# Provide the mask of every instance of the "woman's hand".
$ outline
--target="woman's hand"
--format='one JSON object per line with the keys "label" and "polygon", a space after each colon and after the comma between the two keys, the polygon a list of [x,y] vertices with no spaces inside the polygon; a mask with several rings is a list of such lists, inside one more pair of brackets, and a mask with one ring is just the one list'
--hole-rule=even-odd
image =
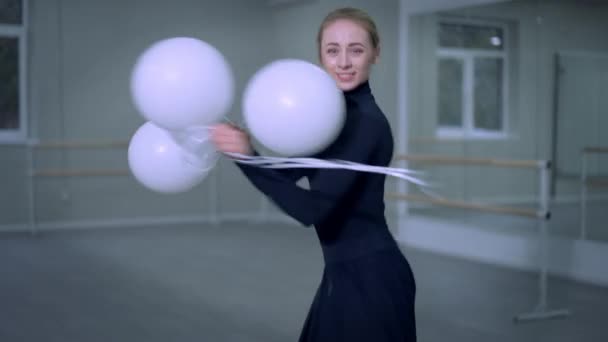
{"label": "woman's hand", "polygon": [[222,123],[223,124],[218,124],[213,127],[211,137],[218,150],[223,153],[234,153],[246,155],[253,155],[253,150],[249,136],[245,131],[235,126]]}

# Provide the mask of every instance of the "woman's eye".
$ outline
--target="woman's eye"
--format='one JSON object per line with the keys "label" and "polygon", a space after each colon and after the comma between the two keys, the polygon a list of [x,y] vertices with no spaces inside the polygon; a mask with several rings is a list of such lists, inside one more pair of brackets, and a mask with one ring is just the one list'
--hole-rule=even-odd
{"label": "woman's eye", "polygon": [[365,51],[362,49],[354,49],[353,52],[355,54],[361,54]]}
{"label": "woman's eye", "polygon": [[336,54],[338,52],[337,49],[333,48],[332,49],[328,49],[327,52],[329,54]]}

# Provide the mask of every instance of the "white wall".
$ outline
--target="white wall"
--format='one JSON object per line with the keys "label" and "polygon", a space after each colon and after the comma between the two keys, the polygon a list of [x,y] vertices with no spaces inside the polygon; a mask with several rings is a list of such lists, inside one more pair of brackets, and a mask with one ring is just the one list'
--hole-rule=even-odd
{"label": "white wall", "polygon": [[[57,140],[100,141],[127,141],[143,121],[132,105],[129,90],[130,73],[136,59],[143,50],[157,40],[175,36],[191,36],[205,40],[218,48],[234,68],[237,85],[237,96],[230,118],[238,121],[241,93],[245,83],[257,69],[274,55],[275,45],[273,41],[270,10],[263,2],[242,0],[211,1],[189,0],[162,1],[158,0],[107,1],[85,0],[31,0],[30,5],[30,116],[33,123],[32,136],[43,141]],[[190,193],[178,195],[160,195],[143,188],[130,177],[97,177],[99,178],[41,179],[36,180],[36,215],[38,221],[109,220],[155,216],[209,216],[215,208],[210,198],[212,177]],[[10,168],[3,168],[3,181],[0,202],[3,206],[0,225],[26,223],[28,214],[26,164],[24,148],[1,149],[2,160],[11,161]],[[127,168],[125,149],[113,151],[36,152],[36,168]],[[231,163],[222,162],[213,173],[221,190],[217,199],[218,209],[233,212],[251,211],[259,203],[259,196]]]}

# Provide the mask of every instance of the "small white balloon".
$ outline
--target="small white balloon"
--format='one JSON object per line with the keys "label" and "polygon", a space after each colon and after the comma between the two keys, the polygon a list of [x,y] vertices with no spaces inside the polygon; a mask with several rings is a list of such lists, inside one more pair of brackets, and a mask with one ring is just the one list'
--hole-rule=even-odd
{"label": "small white balloon", "polygon": [[234,82],[232,70],[223,55],[215,48],[209,44],[196,38],[184,37],[177,37],[159,41],[153,44],[140,55],[133,69],[131,77],[131,93],[135,106],[144,118],[162,127],[173,130],[185,129],[190,126],[199,125],[205,125],[217,122],[229,111],[234,99]]}
{"label": "small white balloon", "polygon": [[336,139],[343,127],[345,118],[345,107],[343,94],[334,81],[323,69],[306,61],[294,59],[283,59],[272,62],[260,69],[248,83],[243,96],[243,113],[246,124],[253,137],[267,148],[281,155],[291,157],[312,155],[324,149]]}
{"label": "small white balloon", "polygon": [[151,190],[162,193],[178,193],[188,191],[203,181],[215,164],[216,159],[212,158],[202,159],[195,156],[180,146],[171,133],[151,122],[148,122],[139,127],[131,139],[128,150],[128,161],[131,172],[140,183]]}

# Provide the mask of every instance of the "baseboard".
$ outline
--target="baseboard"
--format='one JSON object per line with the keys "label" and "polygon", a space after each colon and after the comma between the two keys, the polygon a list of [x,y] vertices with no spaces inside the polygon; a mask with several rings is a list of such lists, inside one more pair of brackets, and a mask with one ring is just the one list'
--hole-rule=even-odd
{"label": "baseboard", "polygon": [[[519,235],[495,232],[485,230],[481,227],[471,227],[431,218],[426,218],[410,215],[408,219],[399,222],[399,233],[397,237],[398,241],[408,246],[441,254],[471,260],[531,271],[538,271],[539,259],[539,250],[536,232],[532,232],[528,235]],[[574,240],[558,237],[549,237],[547,241],[549,258],[547,267],[549,274],[561,276],[583,282],[603,286],[608,286],[608,273],[606,269],[604,260],[608,260],[608,244],[594,241],[580,240]]]}

